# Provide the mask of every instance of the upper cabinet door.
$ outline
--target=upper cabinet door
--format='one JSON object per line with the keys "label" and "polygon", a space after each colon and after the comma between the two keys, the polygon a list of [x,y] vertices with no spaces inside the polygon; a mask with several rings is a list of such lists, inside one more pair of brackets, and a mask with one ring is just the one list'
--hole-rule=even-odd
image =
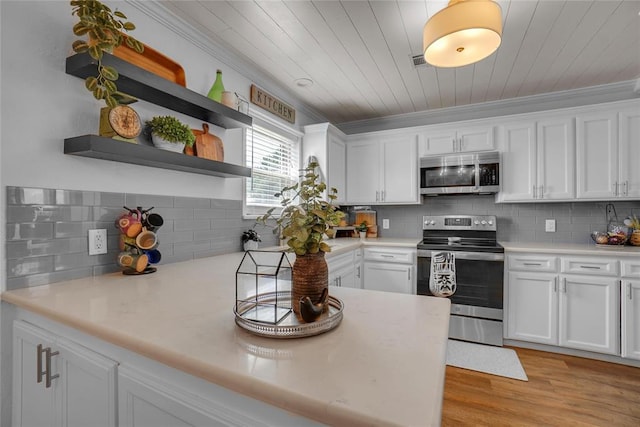
{"label": "upper cabinet door", "polygon": [[354,141],[347,144],[347,187],[348,199],[350,203],[374,203],[379,202],[380,197],[379,142],[375,140],[370,140]]}
{"label": "upper cabinet door", "polygon": [[456,142],[456,135],[455,131],[437,132],[431,132],[427,131],[424,135],[421,143],[420,156],[425,156],[449,153],[455,152]]}
{"label": "upper cabinet door", "polygon": [[494,133],[494,126],[482,126],[480,127],[474,127],[464,128],[458,131],[458,143],[459,151],[463,152],[495,150]]}
{"label": "upper cabinet door", "polygon": [[617,116],[616,112],[583,113],[577,116],[576,127],[577,175],[577,199],[605,199],[614,197],[618,194],[620,186],[618,179],[618,135]]}
{"label": "upper cabinet door", "polygon": [[328,140],[328,144],[327,148],[328,152],[327,177],[327,184],[329,189],[333,187],[338,190],[336,202],[337,204],[344,203],[347,198],[346,195],[346,147],[344,142],[335,136],[330,134]]}
{"label": "upper cabinet door", "polygon": [[537,185],[536,176],[536,130],[534,122],[526,121],[503,126],[501,139],[502,165],[501,191],[499,195],[499,201],[514,201],[533,200]]}
{"label": "upper cabinet door", "polygon": [[621,197],[637,198],[640,197],[640,108],[623,109],[619,114],[619,193]]}
{"label": "upper cabinet door", "polygon": [[382,174],[382,190],[381,201],[384,203],[416,203],[419,201],[418,182],[417,134],[413,134],[381,139],[382,147],[382,165],[380,169]]}
{"label": "upper cabinet door", "polygon": [[575,195],[575,142],[573,118],[559,119],[542,120],[537,123],[537,149],[538,153],[537,170],[537,188],[536,195],[538,199],[573,199]]}

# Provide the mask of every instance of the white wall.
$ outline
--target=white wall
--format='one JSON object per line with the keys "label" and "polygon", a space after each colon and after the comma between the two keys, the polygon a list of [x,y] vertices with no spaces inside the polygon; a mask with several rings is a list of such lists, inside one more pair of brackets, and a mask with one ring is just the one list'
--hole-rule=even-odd
{"label": "white wall", "polygon": [[[1,1],[2,63],[2,119],[1,142],[3,150],[1,161],[1,179],[3,199],[6,186],[30,186],[50,188],[91,190],[235,199],[241,199],[241,179],[226,179],[208,176],[78,157],[63,154],[63,140],[67,137],[97,133],[101,103],[93,99],[81,79],[65,74],[65,57],[72,54],[70,46],[75,37],[70,29],[76,21],[68,1]],[[207,93],[214,79],[216,68],[222,69],[225,88],[243,94],[248,98],[251,81],[147,16],[132,5],[123,2],[107,1],[110,6],[119,7],[138,27],[132,34],[140,40],[178,62],[185,70],[188,88],[202,94]],[[241,132],[213,127],[211,131],[221,137],[225,145],[225,160],[230,163],[242,164]],[[139,102],[133,105],[144,120],[159,114],[174,114],[195,128],[201,128],[201,122],[144,102]],[[308,124],[308,118],[299,113],[298,125]],[[283,96],[284,100],[296,106],[296,102]]]}

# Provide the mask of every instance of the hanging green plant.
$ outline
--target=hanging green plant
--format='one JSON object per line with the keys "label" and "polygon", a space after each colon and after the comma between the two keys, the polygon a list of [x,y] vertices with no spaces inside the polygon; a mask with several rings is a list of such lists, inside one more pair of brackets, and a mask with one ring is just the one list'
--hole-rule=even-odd
{"label": "hanging green plant", "polygon": [[124,36],[123,31],[129,32],[135,29],[135,25],[128,21],[125,14],[117,10],[113,11],[107,6],[96,0],[73,0],[69,2],[72,7],[72,15],[76,15],[80,21],[73,26],[73,31],[76,36],[88,36],[88,40],[79,39],[74,41],[72,45],[74,52],[79,53],[88,52],[91,57],[98,61],[98,75],[86,77],[85,86],[97,100],[104,100],[108,107],[116,107],[119,103],[114,95],[117,91],[116,79],[120,76],[114,67],[102,65],[102,58],[104,53],[112,53],[115,48],[125,43],[130,48],[139,53],[143,53],[144,45],[130,36]]}

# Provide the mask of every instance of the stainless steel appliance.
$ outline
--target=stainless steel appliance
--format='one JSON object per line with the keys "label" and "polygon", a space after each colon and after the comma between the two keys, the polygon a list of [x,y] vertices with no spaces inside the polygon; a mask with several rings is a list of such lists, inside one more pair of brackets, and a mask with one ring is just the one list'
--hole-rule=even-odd
{"label": "stainless steel appliance", "polygon": [[429,285],[430,271],[432,255],[439,252],[452,252],[455,257],[456,283],[456,292],[449,297],[452,303],[449,334],[450,338],[501,346],[503,341],[503,296],[504,248],[496,242],[497,229],[495,216],[446,215],[448,216],[423,216],[423,239],[417,246],[418,267],[417,280],[417,295],[432,295]]}
{"label": "stainless steel appliance", "polygon": [[420,194],[432,196],[444,194],[476,193],[481,194],[497,193],[500,189],[500,152],[482,152],[424,157],[420,159]]}

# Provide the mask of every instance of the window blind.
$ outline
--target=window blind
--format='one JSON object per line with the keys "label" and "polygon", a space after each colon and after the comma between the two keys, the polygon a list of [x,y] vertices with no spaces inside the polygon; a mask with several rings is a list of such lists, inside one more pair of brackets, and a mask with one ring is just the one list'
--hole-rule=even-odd
{"label": "window blind", "polygon": [[291,185],[297,182],[299,177],[299,142],[262,127],[254,125],[248,136],[246,143],[246,165],[252,168],[252,177],[247,179],[246,188],[246,209],[248,214],[260,215],[271,207],[280,207],[280,198],[275,198],[274,194],[280,191],[283,187]]}

